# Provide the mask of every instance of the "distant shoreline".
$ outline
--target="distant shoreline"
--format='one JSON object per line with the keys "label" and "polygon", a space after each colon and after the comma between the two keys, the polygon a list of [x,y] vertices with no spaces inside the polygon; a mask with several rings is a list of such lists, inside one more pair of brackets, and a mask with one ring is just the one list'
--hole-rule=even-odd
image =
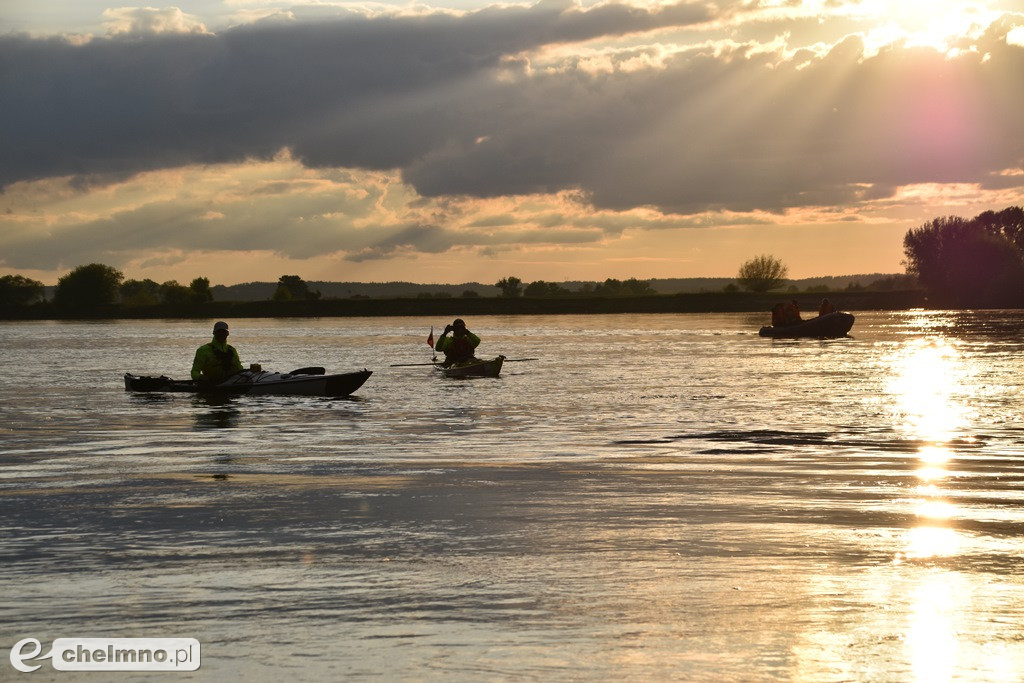
{"label": "distant shoreline", "polygon": [[900,310],[928,307],[927,295],[921,291],[872,291],[856,290],[818,293],[780,292],[760,294],[745,292],[711,292],[612,297],[569,297],[537,298],[467,297],[463,298],[325,299],[302,301],[228,301],[184,306],[158,305],[139,307],[110,306],[90,312],[63,313],[49,303],[17,308],[0,309],[0,320],[69,320],[138,319],[340,317],[524,315],[762,312],[768,315],[775,302],[795,299],[803,311],[816,313],[822,298],[829,298],[837,310]]}

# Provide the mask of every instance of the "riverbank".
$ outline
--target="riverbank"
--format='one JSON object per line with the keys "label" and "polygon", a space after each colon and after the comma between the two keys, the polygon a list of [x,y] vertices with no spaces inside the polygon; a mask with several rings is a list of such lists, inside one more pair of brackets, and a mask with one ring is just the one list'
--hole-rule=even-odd
{"label": "riverbank", "polygon": [[828,297],[838,310],[903,310],[928,306],[927,298],[922,291],[872,291],[855,290],[823,293],[789,293],[709,292],[627,297],[602,297],[504,298],[500,297],[357,299],[326,299],[306,301],[217,301],[199,305],[159,305],[140,307],[109,306],[91,312],[65,312],[48,303],[28,307],[0,309],[0,320],[207,318],[423,316],[520,315],[655,313],[769,312],[775,302],[795,299],[803,311],[816,312],[822,297]]}

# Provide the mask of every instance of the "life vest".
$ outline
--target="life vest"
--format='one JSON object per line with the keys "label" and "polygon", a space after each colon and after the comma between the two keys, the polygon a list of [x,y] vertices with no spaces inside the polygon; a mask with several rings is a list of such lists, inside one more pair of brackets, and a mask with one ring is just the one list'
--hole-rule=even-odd
{"label": "life vest", "polygon": [[446,360],[450,362],[460,362],[474,357],[474,347],[470,340],[467,336],[457,337],[453,336],[448,346],[445,350]]}
{"label": "life vest", "polygon": [[234,373],[234,359],[235,351],[233,347],[229,345],[226,346],[226,350],[222,351],[210,343],[210,347],[213,352],[214,356],[218,362],[221,370],[225,376],[230,375]]}
{"label": "life vest", "polygon": [[778,303],[773,306],[772,313],[772,326],[782,326],[786,324],[784,309],[784,304]]}
{"label": "life vest", "polygon": [[234,348],[227,344],[225,350],[220,349],[212,342],[204,346],[210,353],[205,356],[201,369],[204,376],[211,381],[219,382],[235,373],[237,369],[234,362],[235,352]]}

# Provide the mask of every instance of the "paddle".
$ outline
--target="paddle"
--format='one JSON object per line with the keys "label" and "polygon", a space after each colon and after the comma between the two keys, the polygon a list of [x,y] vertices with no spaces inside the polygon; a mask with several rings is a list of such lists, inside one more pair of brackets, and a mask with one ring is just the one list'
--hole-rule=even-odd
{"label": "paddle", "polygon": [[321,375],[325,374],[325,368],[323,367],[311,366],[313,367],[307,367],[296,369],[287,374],[296,375]]}

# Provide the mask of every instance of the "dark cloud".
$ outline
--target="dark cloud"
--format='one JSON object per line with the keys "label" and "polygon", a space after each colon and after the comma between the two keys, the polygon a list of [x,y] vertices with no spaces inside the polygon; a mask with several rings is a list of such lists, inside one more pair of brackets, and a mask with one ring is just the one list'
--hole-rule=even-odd
{"label": "dark cloud", "polygon": [[369,260],[390,258],[397,252],[404,250],[409,250],[421,253],[442,253],[457,245],[461,241],[451,232],[439,226],[429,225],[412,225],[403,228],[383,238],[377,240],[371,245],[359,250],[349,253],[346,258],[351,261],[358,262]]}
{"label": "dark cloud", "polygon": [[490,72],[505,56],[550,43],[615,35],[708,18],[701,4],[651,13],[611,6],[586,13],[543,3],[535,8],[486,9],[463,17],[441,14],[412,18],[350,19],[318,23],[256,25],[232,29],[220,34],[131,35],[75,45],[56,38],[37,40],[18,36],[0,37],[0,84],[8,104],[0,113],[0,125],[7,133],[0,144],[0,184],[55,175],[163,168],[193,161],[216,162],[269,157],[283,147],[293,147],[312,164],[389,168],[400,167],[430,151],[463,128],[459,113],[448,109],[478,97],[474,89],[491,80]]}
{"label": "dark cloud", "polygon": [[[745,210],[840,204],[884,196],[902,184],[924,182],[996,182],[991,174],[1024,162],[1024,91],[1017,86],[1024,69],[1024,48],[1005,44],[1006,26],[989,34],[975,52],[952,59],[930,50],[893,48],[866,58],[858,40],[847,40],[820,58],[805,51],[789,60],[739,44],[731,49],[694,48],[665,59],[649,48],[608,55],[608,69],[589,69],[583,57],[545,67],[532,52],[541,48],[701,24],[713,18],[705,3],[684,3],[656,10],[609,4],[585,11],[564,2],[547,2],[531,7],[491,8],[459,16],[441,13],[417,17],[351,18],[313,23],[270,22],[209,34],[130,35],[75,45],[58,39],[0,38],[0,184],[74,174],[89,181],[187,164],[269,159],[285,147],[308,166],[395,169],[424,196],[468,195],[480,197],[579,190],[598,207],[620,209],[647,206],[684,213],[718,209]],[[435,229],[415,228],[403,238],[418,249],[445,249]],[[368,246],[367,259],[403,246],[390,242]],[[631,68],[644,59],[661,62],[652,68]]]}

